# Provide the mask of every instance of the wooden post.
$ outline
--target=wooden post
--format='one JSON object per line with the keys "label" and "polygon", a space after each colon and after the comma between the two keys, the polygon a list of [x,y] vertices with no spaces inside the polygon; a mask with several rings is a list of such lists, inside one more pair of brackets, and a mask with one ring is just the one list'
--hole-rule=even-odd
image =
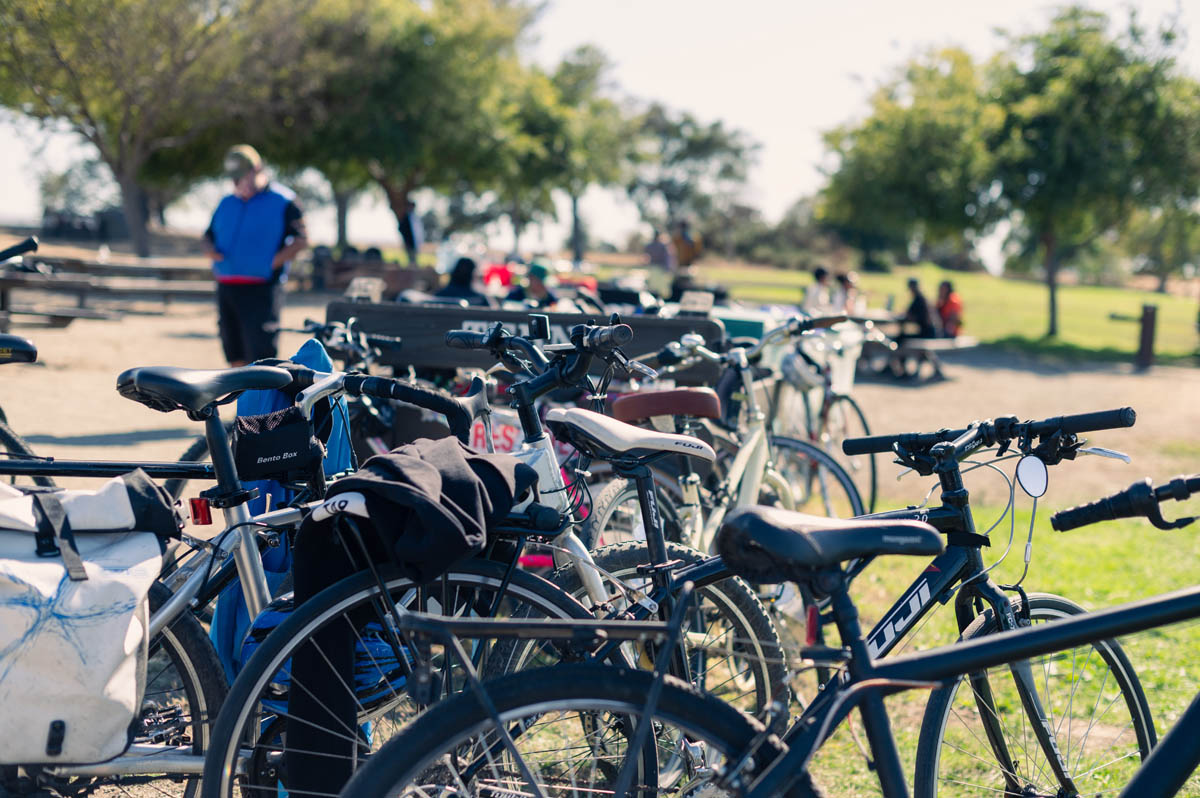
{"label": "wooden post", "polygon": [[1140,327],[1139,346],[1135,361],[1136,369],[1143,370],[1148,369],[1154,362],[1154,343],[1156,323],[1157,305],[1143,305],[1140,321]]}

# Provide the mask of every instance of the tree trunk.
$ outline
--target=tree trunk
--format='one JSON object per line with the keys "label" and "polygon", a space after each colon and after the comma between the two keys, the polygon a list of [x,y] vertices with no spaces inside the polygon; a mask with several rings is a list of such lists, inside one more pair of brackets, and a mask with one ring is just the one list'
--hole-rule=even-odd
{"label": "tree trunk", "polygon": [[1164,265],[1160,266],[1159,279],[1157,290],[1158,293],[1165,294],[1168,292],[1168,285],[1169,269]]}
{"label": "tree trunk", "polygon": [[123,210],[130,237],[135,253],[140,257],[150,257],[150,246],[147,222],[147,205],[145,193],[133,175],[121,175],[118,180],[121,190]]}
{"label": "tree trunk", "polygon": [[386,176],[377,176],[376,181],[383,190],[397,223],[397,231],[401,222],[408,211],[407,206],[409,193],[414,189],[414,184],[411,178],[407,178],[399,186]]}
{"label": "tree trunk", "polygon": [[1049,319],[1047,337],[1052,338],[1058,336],[1057,289],[1058,252],[1056,237],[1052,231],[1042,233],[1041,239],[1044,249],[1044,268],[1049,300]]}
{"label": "tree trunk", "polygon": [[513,248],[513,252],[519,255],[520,251],[519,242],[520,237],[525,225],[525,221],[522,216],[520,209],[514,206],[510,212],[510,220],[513,230],[514,239]]}
{"label": "tree trunk", "polygon": [[347,225],[347,221],[350,204],[354,196],[354,192],[340,192],[334,191],[334,197],[336,212],[337,242],[336,245],[337,249],[343,250],[348,246]]}
{"label": "tree trunk", "polygon": [[578,268],[581,264],[583,260],[583,234],[579,210],[579,197],[575,192],[570,195],[571,200],[572,218],[572,234],[571,239],[574,265]]}

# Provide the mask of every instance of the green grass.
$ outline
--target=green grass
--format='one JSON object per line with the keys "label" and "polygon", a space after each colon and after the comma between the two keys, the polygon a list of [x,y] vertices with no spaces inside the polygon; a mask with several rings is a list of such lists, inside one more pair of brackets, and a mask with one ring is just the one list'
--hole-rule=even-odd
{"label": "green grass", "polygon": [[[898,311],[907,306],[906,279],[917,277],[931,301],[935,300],[937,284],[945,278],[953,281],[965,304],[965,332],[985,343],[1036,354],[1078,359],[1130,360],[1137,347],[1138,324],[1111,320],[1108,314],[1140,315],[1142,304],[1158,305],[1156,351],[1160,363],[1194,362],[1197,349],[1197,301],[1193,298],[1128,289],[1087,286],[1061,286],[1059,290],[1059,337],[1044,339],[1048,316],[1047,290],[1041,282],[997,278],[986,274],[951,272],[927,265],[897,269],[889,274],[861,274],[861,283],[871,307],[883,306],[890,295]],[[743,265],[699,266],[702,279],[730,286],[733,298],[761,302],[797,303],[811,280],[809,273]]]}
{"label": "green grass", "polygon": [[[1099,525],[1067,533],[1051,531],[1044,511],[1039,511],[1031,569],[1023,585],[1029,591],[1057,593],[1094,610],[1195,584],[1195,565],[1200,559],[1200,536],[1195,527],[1181,532],[1159,532],[1146,522],[1130,521]],[[1182,624],[1121,639],[1149,701],[1159,735],[1166,731],[1200,689],[1200,625]],[[842,796],[878,795],[874,774],[868,771],[845,726],[817,755],[813,770],[827,794]],[[856,582],[853,592],[863,614],[864,627],[869,628],[911,582],[924,565],[911,559],[892,557],[876,562]],[[925,694],[912,691],[887,701],[906,773],[911,782]],[[914,636],[911,651],[952,642],[956,635],[952,605],[935,611],[927,625]],[[1018,513],[1013,551],[994,575],[999,583],[1009,582],[1019,577],[1030,514]],[[985,551],[985,561],[994,561],[1003,551],[1008,539],[1008,524],[992,533],[993,546]],[[1200,796],[1200,778],[1194,776],[1181,795]],[[979,522],[998,517],[999,509],[985,508],[976,511]],[[1181,513],[1194,514],[1196,509],[1178,505]]]}

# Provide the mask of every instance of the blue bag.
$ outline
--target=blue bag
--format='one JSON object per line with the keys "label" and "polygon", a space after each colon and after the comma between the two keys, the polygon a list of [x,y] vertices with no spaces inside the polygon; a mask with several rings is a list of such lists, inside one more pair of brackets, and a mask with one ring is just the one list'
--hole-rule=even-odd
{"label": "blue bag", "polygon": [[[235,581],[219,595],[209,634],[231,683],[245,660],[240,650],[250,622],[248,612],[240,583]],[[332,427],[323,464],[326,476],[346,471],[352,464],[350,436],[346,423],[346,400],[340,396],[336,401],[332,415]],[[293,400],[274,389],[244,392],[237,401],[237,416],[268,414],[291,405]],[[292,552],[286,543],[264,551],[262,560],[271,592],[276,591],[291,568]],[[292,499],[292,493],[274,480],[245,482],[246,487],[258,487],[259,496],[247,505],[252,515],[266,511],[267,496],[271,496],[271,507],[278,506]],[[320,341],[311,338],[289,359],[296,363],[320,372],[334,371],[334,364]]]}

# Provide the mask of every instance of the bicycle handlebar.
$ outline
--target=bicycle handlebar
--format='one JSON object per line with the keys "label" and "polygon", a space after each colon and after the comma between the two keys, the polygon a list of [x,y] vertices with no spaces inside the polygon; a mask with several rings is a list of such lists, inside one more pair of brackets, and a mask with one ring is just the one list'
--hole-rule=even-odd
{"label": "bicycle handlebar", "polygon": [[[1076,434],[1092,431],[1130,427],[1136,422],[1136,413],[1131,407],[1064,416],[1037,421],[1017,422],[1015,417],[999,418],[992,422],[985,422],[963,429],[949,430],[945,429],[930,433],[908,433],[845,439],[842,444],[842,451],[848,455],[856,455],[891,452],[897,443],[909,451],[928,449],[940,442],[955,442],[957,448],[967,448],[980,438],[989,444],[1021,437],[1045,437],[1055,433]],[[976,434],[964,443],[958,441],[973,430]]]}
{"label": "bicycle handlebar", "polygon": [[0,262],[8,259],[29,252],[37,252],[39,242],[37,236],[31,236],[14,245],[0,251]]}
{"label": "bicycle handlebar", "polygon": [[468,442],[471,427],[476,417],[488,411],[483,380],[475,379],[467,396],[455,397],[437,390],[424,388],[393,378],[341,372],[325,373],[301,367],[288,368],[292,375],[292,387],[300,392],[297,400],[307,416],[311,417],[313,404],[326,396],[342,391],[349,395],[364,396],[400,401],[426,409],[444,416],[451,432],[463,442]]}
{"label": "bicycle handlebar", "polygon": [[1098,500],[1055,513],[1050,519],[1052,527],[1058,531],[1066,531],[1095,523],[1123,518],[1146,517],[1158,528],[1171,529],[1185,526],[1195,520],[1191,517],[1178,519],[1170,522],[1163,520],[1158,504],[1168,499],[1181,501],[1196,493],[1200,493],[1200,474],[1189,477],[1178,477],[1156,489],[1149,478],[1134,483],[1124,490]]}

